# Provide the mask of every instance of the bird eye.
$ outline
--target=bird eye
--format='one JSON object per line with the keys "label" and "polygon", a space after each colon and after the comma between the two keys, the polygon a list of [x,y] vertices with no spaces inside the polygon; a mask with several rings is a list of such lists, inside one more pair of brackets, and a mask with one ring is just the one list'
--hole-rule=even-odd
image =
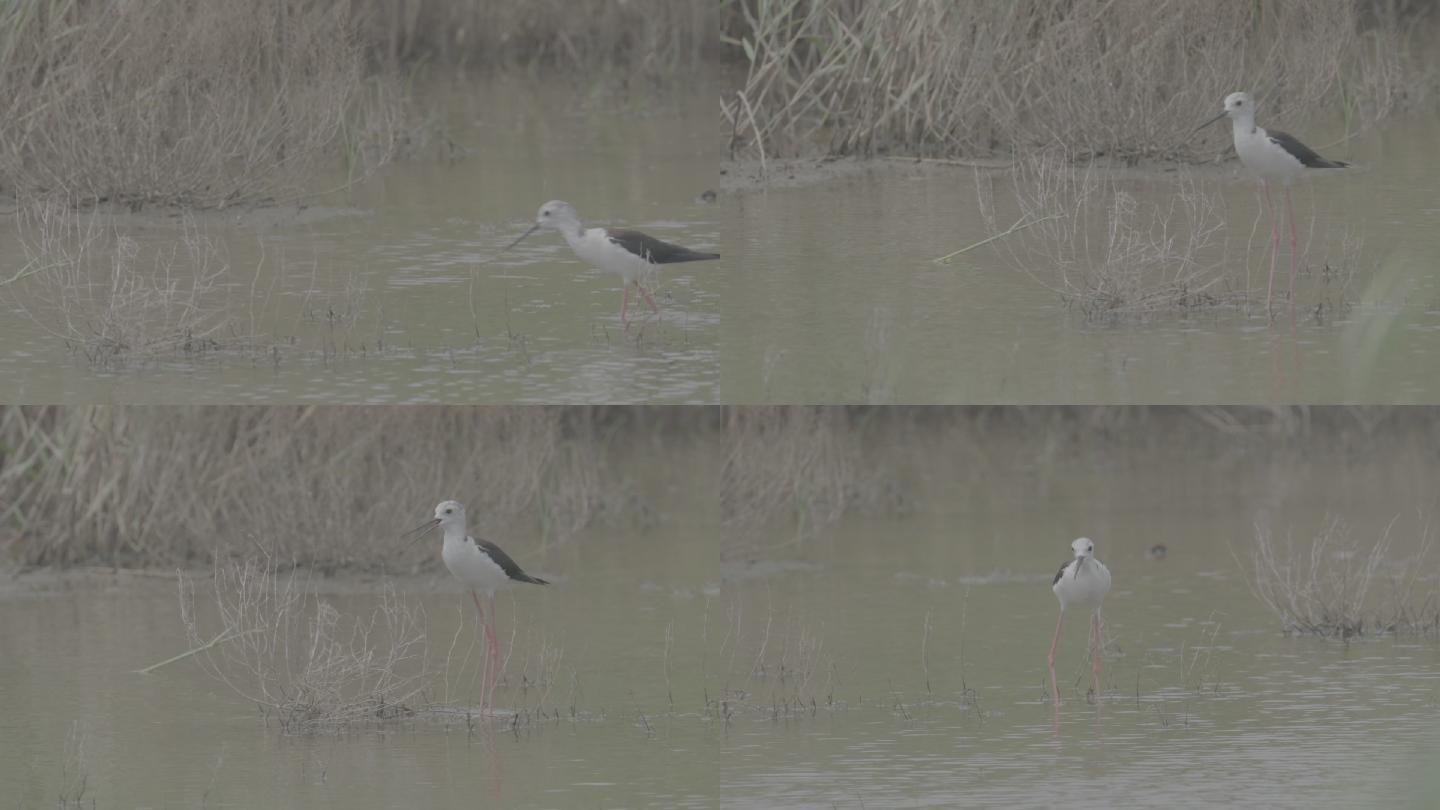
{"label": "bird eye", "polygon": [[541,212],[543,217],[548,217],[552,214],[549,210],[545,210]]}

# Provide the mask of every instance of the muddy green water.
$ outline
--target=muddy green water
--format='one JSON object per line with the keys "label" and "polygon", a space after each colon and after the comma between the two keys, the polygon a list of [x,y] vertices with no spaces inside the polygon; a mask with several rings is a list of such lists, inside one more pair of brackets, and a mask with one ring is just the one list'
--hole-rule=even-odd
{"label": "muddy green water", "polygon": [[[803,541],[780,529],[721,541],[707,474],[654,464],[648,479],[701,481],[699,486],[668,484],[651,528],[602,528],[548,549],[524,536],[506,542],[522,564],[556,584],[508,591],[499,601],[502,644],[516,627],[517,661],[545,646],[562,652],[542,696],[506,682],[496,705],[553,707],[562,717],[518,729],[421,718],[352,727],[341,733],[288,733],[187,661],[143,677],[131,671],[184,650],[173,584],[166,576],[22,577],[0,589],[1,786],[16,808],[50,805],[83,773],[86,807],[393,807],[468,804],[502,807],[847,807],[1056,806],[1060,792],[1072,806],[1433,806],[1440,793],[1434,766],[1440,762],[1440,646],[1434,639],[1382,638],[1343,643],[1285,636],[1245,586],[1240,567],[1259,526],[1300,540],[1333,517],[1368,539],[1394,520],[1391,565],[1402,565],[1440,485],[1434,455],[1421,447],[1386,453],[1219,453],[1156,442],[1144,452],[1055,454],[1028,440],[985,446],[983,465],[973,445],[933,445],[935,463],[911,465],[898,479],[912,507],[904,516],[856,516]],[[1107,600],[1101,699],[1087,701],[1084,620],[1069,616],[1058,652],[1061,705],[1047,698],[1045,656],[1056,614],[1049,582],[1074,534],[1093,537],[1116,582]],[[439,572],[396,580],[426,610],[432,657],[442,658],[458,627],[463,650],[471,613],[462,593]],[[474,674],[457,656],[437,674],[430,698],[448,712],[472,707]],[[322,582],[324,594],[345,616],[365,615],[377,605],[373,579]],[[1156,542],[1169,549],[1162,561],[1146,558]],[[1421,588],[1437,588],[1433,570],[1421,577]]]}
{"label": "muddy green water", "polygon": [[[654,510],[647,527],[595,528],[570,541],[543,546],[537,537],[519,536],[500,541],[523,566],[553,583],[502,591],[497,600],[501,655],[514,651],[495,700],[499,720],[470,727],[456,715],[475,707],[478,694],[473,609],[468,598],[443,570],[394,578],[397,591],[425,609],[433,677],[425,702],[435,713],[385,724],[359,724],[341,732],[289,733],[187,659],[142,676],[132,671],[186,650],[174,579],[167,574],[55,576],[43,572],[0,580],[0,693],[14,709],[0,719],[0,794],[6,807],[52,807],[84,775],[84,807],[334,807],[338,808],[479,807],[713,807],[718,786],[715,764],[722,724],[705,715],[706,694],[717,695],[721,676],[706,637],[722,627],[716,530],[704,468],[655,463],[625,469]],[[345,618],[370,616],[378,604],[378,579],[349,576],[318,583],[318,590]],[[561,716],[510,730],[504,718],[508,711],[541,706]],[[667,471],[701,483],[693,492],[670,485]],[[213,628],[213,606],[202,589],[194,602]],[[438,558],[440,539],[431,535],[423,548]],[[672,493],[661,502],[655,489]]]}
{"label": "muddy green water", "polygon": [[[1181,453],[1164,449],[1117,465],[1101,459],[1034,469],[1002,459],[982,476],[934,485],[944,501],[902,519],[856,518],[813,540],[795,543],[781,534],[731,552],[725,588],[738,638],[727,692],[737,704],[722,746],[724,806],[790,808],[1280,806],[1291,807],[1433,806],[1440,796],[1434,768],[1440,761],[1440,646],[1433,640],[1385,638],[1348,644],[1280,636],[1274,619],[1248,591],[1232,552],[1246,557],[1257,524],[1302,538],[1327,514],[1344,517],[1356,531],[1379,532],[1398,513],[1397,538],[1414,531],[1416,504],[1431,505],[1437,472],[1393,463],[1183,462]],[[1101,701],[1089,703],[1085,616],[1068,615],[1056,658],[1062,701],[1057,711],[1048,698],[1046,656],[1058,606],[1048,587],[1073,535],[1090,535],[1115,578],[1107,601]],[[1169,548],[1163,561],[1145,554],[1157,542]]]}
{"label": "muddy green water", "polygon": [[[623,92],[553,81],[506,78],[427,88],[417,103],[436,117],[426,145],[367,183],[311,209],[204,214],[194,226],[218,247],[214,266],[228,265],[203,303],[228,325],[214,337],[225,347],[197,358],[166,352],[96,367],[54,333],[65,320],[32,281],[8,287],[0,297],[0,383],[7,401],[164,403],[315,402],[341,403],[710,402],[717,398],[721,262],[684,265],[663,272],[656,291],[663,318],[627,332],[620,323],[621,287],[617,279],[580,263],[554,231],[537,234],[507,254],[500,251],[529,225],[542,202],[555,198],[570,201],[590,224],[634,226],[663,239],[711,250],[720,242],[715,207],[696,200],[715,181],[720,147],[709,77],[682,92]],[[141,214],[102,218],[102,227],[136,241],[142,271],[156,266],[148,251],[176,243],[181,232],[173,216]],[[2,266],[18,270],[26,261],[10,217],[0,252]],[[71,320],[83,335],[99,318],[95,308],[74,311]],[[101,262],[98,284],[107,284],[108,262]]]}
{"label": "muddy green water", "polygon": [[[526,690],[501,686],[495,702],[500,711],[542,702],[562,716],[511,732],[503,719],[471,730],[459,720],[416,719],[334,733],[289,734],[259,719],[256,709],[184,661],[145,677],[131,671],[184,650],[173,584],[105,577],[5,602],[0,614],[0,689],[18,709],[1,721],[0,785],[11,807],[53,806],[77,773],[85,776],[84,806],[111,807],[375,807],[452,806],[465,802],[494,807],[714,806],[718,728],[703,716],[705,679],[702,635],[717,592],[712,541],[698,548],[671,534],[672,552],[656,556],[651,538],[587,537],[587,546],[526,564],[558,579],[553,587],[506,594],[498,600],[502,646],[519,620],[515,644],[535,677],[540,643],[560,655],[548,686]],[[461,665],[474,629],[469,601],[446,577],[403,579],[397,587],[426,608],[433,655],[443,660],[462,616],[465,622],[451,667],[434,682],[432,697],[444,712],[464,712],[478,695],[473,663]],[[331,585],[325,597],[344,615],[367,615],[377,606],[373,588],[346,581]],[[79,740],[81,756],[66,753],[67,734]]]}
{"label": "muddy green water", "polygon": [[[1286,314],[1271,326],[1263,313],[1269,224],[1262,218],[1253,237],[1259,205],[1256,185],[1235,167],[1204,173],[1206,189],[1220,201],[1228,289],[1253,289],[1259,302],[1248,312],[1227,308],[1097,322],[1063,304],[1057,271],[1032,264],[1028,273],[990,247],[978,248],[945,267],[930,260],[987,238],[971,169],[926,170],[880,161],[874,171],[826,183],[723,197],[722,234],[734,277],[723,303],[723,371],[727,402],[1069,403],[1342,402],[1412,403],[1440,401],[1440,244],[1440,211],[1434,195],[1440,171],[1429,155],[1440,136],[1440,119],[1401,120],[1325,152],[1362,165],[1362,170],[1297,185],[1294,196],[1304,267],[1348,266],[1345,282],[1303,270],[1296,292],[1302,307],[1293,325]],[[1173,174],[1129,174],[1119,182],[1142,209],[1176,200]],[[995,172],[995,199],[1001,230],[1018,219],[1008,175]],[[1095,256],[1108,238],[1101,227],[1089,234]],[[1321,125],[1308,139],[1324,145],[1335,138]],[[1288,272],[1289,245],[1278,255],[1281,274]],[[1311,311],[1322,302],[1327,308],[1317,321]]]}

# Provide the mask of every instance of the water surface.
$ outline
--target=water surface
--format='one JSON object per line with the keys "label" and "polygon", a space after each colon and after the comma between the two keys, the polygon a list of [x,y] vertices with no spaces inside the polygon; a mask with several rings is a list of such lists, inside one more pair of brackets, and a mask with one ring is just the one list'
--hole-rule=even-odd
{"label": "water surface", "polygon": [[[190,228],[215,246],[210,266],[223,269],[202,304],[227,326],[214,335],[220,350],[123,356],[99,365],[84,358],[53,299],[29,280],[0,290],[0,381],[10,401],[166,403],[336,403],[711,402],[718,397],[720,262],[676,266],[662,273],[656,291],[662,317],[626,329],[619,320],[621,287],[617,278],[581,264],[555,232],[538,233],[511,252],[500,252],[530,224],[542,202],[556,198],[572,202],[588,224],[632,227],[699,249],[714,249],[720,242],[714,207],[696,199],[714,183],[718,157],[712,92],[684,91],[629,92],[562,81],[503,77],[442,84],[423,89],[415,106],[431,120],[421,147],[360,186],[321,199],[311,208],[208,213],[196,216]],[[174,213],[106,214],[95,221],[102,231],[100,259],[85,284],[108,285],[114,236],[134,240],[141,272],[159,267],[152,253],[179,245],[185,229]],[[16,270],[26,262],[12,221],[0,261]],[[69,319],[81,336],[93,332],[100,311],[80,307]],[[181,259],[174,272],[184,287],[199,263]]]}
{"label": "water surface", "polygon": [[[1268,232],[1254,183],[1236,167],[1201,173],[1205,190],[1220,202],[1227,292],[1251,289],[1255,305],[1147,313],[1139,317],[1093,319],[1062,301],[1054,265],[1019,268],[993,245],[966,253],[949,266],[930,261],[988,237],[971,168],[921,168],[877,160],[874,170],[823,183],[722,197],[724,250],[734,256],[734,278],[724,301],[723,374],[728,402],[1064,403],[1408,403],[1440,401],[1440,377],[1433,373],[1440,348],[1440,214],[1433,196],[1440,174],[1429,154],[1440,133],[1436,118],[1406,119],[1322,151],[1363,168],[1296,186],[1294,197],[1303,264],[1293,322],[1288,309],[1272,324],[1264,313]],[[1173,172],[1123,173],[1119,185],[1146,211],[1173,203],[1179,193]],[[999,230],[1018,220],[1009,173],[980,170],[994,184]],[[1290,258],[1287,244],[1279,256],[1281,290]],[[1099,226],[1090,234],[1097,254],[1108,235]],[[1321,126],[1311,139],[1318,145],[1332,140]],[[1324,275],[1326,264],[1344,273]]]}
{"label": "water surface", "polygon": [[[1433,638],[1369,638],[1346,643],[1283,636],[1275,619],[1250,592],[1243,575],[1258,525],[1300,541],[1337,515],[1368,542],[1396,519],[1392,565],[1400,565],[1416,550],[1416,504],[1431,505],[1437,470],[1392,459],[1357,460],[1352,456],[1216,459],[1158,445],[1118,459],[1101,453],[1043,466],[988,445],[984,454],[954,450],[954,478],[929,481],[933,500],[906,517],[852,517],[814,538],[796,540],[782,532],[730,546],[725,589],[738,639],[726,688],[734,709],[722,747],[724,807],[895,808],[956,806],[1193,807],[1239,804],[1275,807],[1432,806],[1440,790],[1432,775],[1440,754],[1440,644]],[[1051,701],[1045,658],[1058,611],[1050,580],[1076,534],[1090,535],[1115,578],[1104,608],[1106,623],[1100,700],[1090,697],[1085,615],[1067,616],[1056,657],[1062,702]],[[1168,548],[1163,560],[1146,554],[1157,542]]]}

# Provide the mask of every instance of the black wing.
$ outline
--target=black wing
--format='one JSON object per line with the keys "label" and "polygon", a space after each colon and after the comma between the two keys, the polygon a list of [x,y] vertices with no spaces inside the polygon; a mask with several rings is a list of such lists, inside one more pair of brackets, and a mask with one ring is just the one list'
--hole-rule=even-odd
{"label": "black wing", "polygon": [[1070,560],[1063,564],[1062,565],[1052,581],[1052,587],[1060,581],[1065,571],[1074,560]]}
{"label": "black wing", "polygon": [[720,258],[719,254],[700,252],[662,241],[637,231],[621,229],[607,229],[607,237],[614,243],[631,253],[655,264],[664,264],[715,259]]}
{"label": "black wing", "polygon": [[1348,163],[1337,161],[1332,161],[1324,158],[1297,139],[1287,133],[1270,130],[1266,130],[1269,139],[1300,161],[1305,168],[1335,169],[1349,167]]}
{"label": "black wing", "polygon": [[494,543],[486,540],[477,540],[477,545],[489,555],[491,559],[501,567],[509,579],[521,582],[544,585],[549,584],[546,580],[526,574],[515,561]]}

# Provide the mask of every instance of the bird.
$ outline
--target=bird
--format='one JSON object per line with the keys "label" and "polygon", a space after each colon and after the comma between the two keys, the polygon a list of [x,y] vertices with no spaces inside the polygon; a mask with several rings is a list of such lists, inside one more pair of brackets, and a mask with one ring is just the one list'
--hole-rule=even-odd
{"label": "bird", "polygon": [[720,259],[719,253],[702,252],[665,242],[635,230],[583,226],[575,208],[567,202],[552,199],[541,206],[531,227],[504,249],[509,250],[541,228],[553,228],[561,233],[576,256],[602,270],[620,275],[623,283],[621,323],[628,323],[626,316],[630,286],[635,287],[656,315],[659,311],[650,293],[642,283],[659,265]]}
{"label": "bird", "polygon": [[[442,560],[451,574],[470,588],[479,619],[484,628],[486,647],[482,676],[481,712],[489,710],[493,716],[491,701],[498,673],[498,646],[493,628],[494,596],[496,590],[510,583],[548,585],[549,581],[528,574],[496,544],[487,540],[479,540],[468,534],[465,507],[457,501],[448,499],[435,506],[434,517],[412,531],[418,537],[439,526],[443,533]],[[482,593],[491,607],[488,618],[479,597]]]}
{"label": "bird", "polygon": [[1279,221],[1271,201],[1269,186],[1271,182],[1278,182],[1283,186],[1290,228],[1291,260],[1290,285],[1290,300],[1293,308],[1297,240],[1290,185],[1298,177],[1310,170],[1347,169],[1351,164],[1326,159],[1288,133],[1261,128],[1255,125],[1256,103],[1247,92],[1234,92],[1224,98],[1222,111],[1196,128],[1196,132],[1223,118],[1231,118],[1234,146],[1242,165],[1261,180],[1266,208],[1271,220],[1271,258],[1266,307],[1268,314],[1272,298],[1275,264],[1280,242]]}
{"label": "bird", "polygon": [[1091,623],[1092,672],[1094,679],[1094,695],[1099,696],[1099,652],[1101,624],[1101,604],[1111,585],[1111,576],[1107,567],[1094,556],[1094,543],[1090,539],[1082,537],[1071,542],[1074,558],[1061,566],[1052,583],[1052,588],[1060,603],[1060,610],[1048,658],[1055,701],[1059,699],[1055,668],[1055,652],[1065,612],[1069,608],[1093,608]]}

